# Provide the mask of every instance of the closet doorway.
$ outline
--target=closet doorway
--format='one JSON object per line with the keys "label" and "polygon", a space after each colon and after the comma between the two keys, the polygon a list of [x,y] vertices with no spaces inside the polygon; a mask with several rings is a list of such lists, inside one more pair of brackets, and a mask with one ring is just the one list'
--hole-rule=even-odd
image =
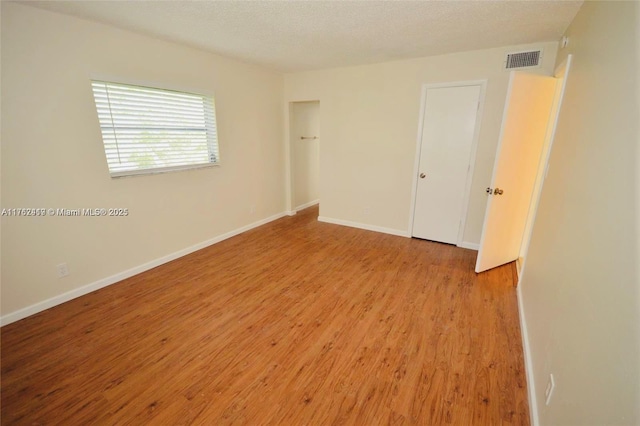
{"label": "closet doorway", "polygon": [[291,193],[291,211],[295,212],[319,203],[320,129],[320,102],[316,101],[290,102],[289,119],[290,128],[289,134]]}

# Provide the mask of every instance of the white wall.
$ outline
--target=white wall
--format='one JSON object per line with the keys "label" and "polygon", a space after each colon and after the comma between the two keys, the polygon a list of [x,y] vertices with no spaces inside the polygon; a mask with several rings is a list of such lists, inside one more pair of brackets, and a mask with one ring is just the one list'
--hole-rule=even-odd
{"label": "white wall", "polygon": [[[558,64],[570,53],[574,55],[550,160],[550,168],[544,185],[519,291],[526,323],[532,373],[538,410],[533,412],[544,425],[640,424],[640,322],[638,258],[638,204],[637,179],[639,141],[638,66],[636,60],[638,37],[638,2],[585,2],[568,31],[569,47],[559,52]],[[543,403],[549,372],[554,374],[556,386],[550,405]]]}
{"label": "white wall", "polygon": [[292,182],[293,204],[294,209],[308,204],[318,200],[319,172],[319,149],[320,139],[301,139],[301,137],[320,137],[320,103],[315,101],[297,102],[291,103],[290,116],[291,127],[290,134],[290,142],[292,162],[291,168],[292,172]]}
{"label": "white wall", "polygon": [[[2,316],[8,314],[284,211],[283,78],[281,74],[200,51],[106,26],[17,4],[2,2],[2,207],[51,207],[55,208],[126,207],[131,214],[125,218],[24,218],[2,217]],[[94,75],[215,94],[222,166],[190,171],[115,179],[109,177],[89,80]],[[67,261],[70,272],[69,277],[57,279],[55,265]]]}
{"label": "white wall", "polygon": [[488,83],[464,238],[466,242],[479,243],[486,204],[485,188],[490,182],[508,82],[509,72],[502,70],[506,52],[540,47],[544,49],[543,64],[535,71],[551,75],[555,61],[557,43],[550,42],[524,46],[515,46],[362,66],[289,74],[285,75],[285,102],[319,99],[322,106],[322,143],[320,149],[320,212],[322,217],[359,223],[406,233],[408,229],[414,164],[422,84],[487,79]]}

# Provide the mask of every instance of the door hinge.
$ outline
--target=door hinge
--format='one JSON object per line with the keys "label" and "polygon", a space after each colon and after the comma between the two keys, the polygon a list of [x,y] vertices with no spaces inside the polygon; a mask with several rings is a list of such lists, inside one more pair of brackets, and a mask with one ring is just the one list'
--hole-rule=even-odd
{"label": "door hinge", "polygon": [[487,187],[485,193],[486,191],[487,195],[492,195],[493,193],[493,189],[489,187]]}

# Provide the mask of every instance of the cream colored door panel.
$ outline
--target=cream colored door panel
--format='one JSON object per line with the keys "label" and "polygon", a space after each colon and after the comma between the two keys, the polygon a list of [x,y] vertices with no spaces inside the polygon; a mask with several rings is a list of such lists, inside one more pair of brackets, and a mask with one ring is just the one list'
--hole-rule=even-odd
{"label": "cream colored door panel", "polygon": [[501,134],[496,156],[491,184],[491,194],[488,199],[479,251],[476,266],[476,272],[481,272],[515,260],[519,255],[532,195],[543,148],[549,119],[556,89],[556,78],[521,72],[512,72],[510,81]]}

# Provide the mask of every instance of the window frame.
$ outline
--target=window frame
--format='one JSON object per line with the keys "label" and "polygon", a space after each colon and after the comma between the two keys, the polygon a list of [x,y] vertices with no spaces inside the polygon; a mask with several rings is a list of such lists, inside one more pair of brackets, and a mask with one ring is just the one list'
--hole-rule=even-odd
{"label": "window frame", "polygon": [[[100,76],[92,76],[89,81],[94,104],[94,109],[100,131],[100,138],[107,168],[111,178],[118,178],[135,176],[159,174],[180,171],[216,167],[221,165],[220,145],[216,110],[215,97],[213,93],[207,94],[203,91],[188,90],[145,82],[138,82],[126,81]],[[109,85],[125,86],[186,95],[200,97],[204,101],[209,101],[211,110],[212,117],[208,117],[206,113],[206,107],[203,107],[204,113],[205,125],[203,128],[207,132],[206,143],[209,156],[215,155],[215,161],[167,166],[140,168],[117,171],[112,171],[108,156],[103,129],[103,123],[100,119],[100,115],[97,101],[94,90],[94,83]],[[214,142],[210,142],[209,130],[212,125],[213,127]],[[207,122],[212,118],[213,123]],[[115,141],[117,147],[117,137]]]}

